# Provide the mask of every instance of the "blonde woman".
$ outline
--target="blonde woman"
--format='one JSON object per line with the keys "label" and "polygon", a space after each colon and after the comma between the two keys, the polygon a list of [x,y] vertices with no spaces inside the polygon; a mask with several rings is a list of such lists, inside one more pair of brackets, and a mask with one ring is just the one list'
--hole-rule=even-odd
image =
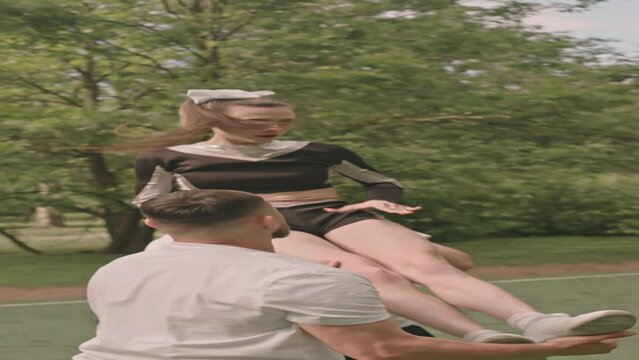
{"label": "blonde woman", "polygon": [[[136,163],[137,185],[135,203],[140,204],[161,194],[179,190],[206,189],[224,189],[239,190],[258,194],[274,206],[283,214],[293,231],[288,237],[273,240],[278,253],[317,262],[340,261],[342,269],[357,273],[367,278],[375,285],[386,307],[395,314],[473,342],[519,343],[544,341],[562,336],[598,334],[621,331],[631,327],[637,318],[623,310],[602,310],[576,316],[541,313],[507,292],[489,283],[473,277],[456,267],[469,266],[467,258],[451,249],[435,245],[416,232],[380,217],[377,213],[411,214],[421,208],[401,204],[402,187],[399,182],[382,174],[353,152],[340,146],[308,141],[288,141],[276,140],[294,127],[295,114],[291,106],[284,102],[271,99],[272,91],[214,90],[190,90],[179,112],[181,130],[165,133],[146,145],[157,149],[139,154]],[[340,200],[328,177],[330,170],[363,184],[369,200],[355,204],[348,204]],[[522,335],[499,332],[481,326],[460,312],[459,307],[483,313],[503,321],[521,331]],[[212,131],[213,136],[206,140],[187,144],[179,144],[185,139],[201,138]],[[427,295],[416,289],[414,284],[420,284],[431,290],[436,296]]]}

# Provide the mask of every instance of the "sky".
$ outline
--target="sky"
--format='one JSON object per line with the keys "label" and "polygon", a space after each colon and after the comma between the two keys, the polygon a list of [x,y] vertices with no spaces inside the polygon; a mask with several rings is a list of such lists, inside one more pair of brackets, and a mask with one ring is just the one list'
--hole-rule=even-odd
{"label": "sky", "polygon": [[[530,17],[525,21],[531,25],[541,25],[546,31],[557,32],[567,32],[575,37],[582,38],[594,37],[615,40],[609,45],[625,54],[631,56],[639,56],[639,0],[608,0],[590,8],[586,11],[575,13],[547,12]],[[499,2],[494,0],[469,0],[465,2],[478,6],[487,6]],[[528,0],[536,3],[547,4],[553,2],[546,0]]]}

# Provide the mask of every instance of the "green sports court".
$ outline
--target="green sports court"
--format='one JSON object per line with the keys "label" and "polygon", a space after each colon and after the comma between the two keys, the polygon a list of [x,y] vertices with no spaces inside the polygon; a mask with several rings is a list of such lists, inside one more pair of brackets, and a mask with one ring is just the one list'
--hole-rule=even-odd
{"label": "green sports court", "polygon": [[[0,350],[3,359],[22,360],[59,360],[68,359],[77,352],[77,346],[83,341],[93,336],[96,321],[86,303],[82,299],[62,301],[8,303],[0,304]],[[639,273],[625,273],[593,274],[501,280],[495,280],[496,283],[538,307],[541,311],[578,313],[613,307],[639,313],[639,287],[635,285],[639,280]],[[575,359],[592,360],[634,360],[639,350],[639,341],[635,338],[620,340],[620,347],[611,354],[570,357],[561,357],[567,360]],[[489,318],[472,315],[481,322],[498,329],[507,327]],[[436,336],[446,336],[439,333]]]}

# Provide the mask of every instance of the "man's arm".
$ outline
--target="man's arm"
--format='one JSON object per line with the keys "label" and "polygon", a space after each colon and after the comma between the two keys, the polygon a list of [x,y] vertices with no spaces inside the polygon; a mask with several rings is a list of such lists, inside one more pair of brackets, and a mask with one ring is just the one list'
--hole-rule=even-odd
{"label": "man's arm", "polygon": [[338,352],[360,360],[466,360],[470,359],[477,360],[487,359],[496,360],[516,359],[521,360],[529,359],[542,360],[547,356],[578,355],[607,353],[616,347],[615,338],[633,335],[629,332],[605,335],[562,338],[539,344],[484,344],[470,343],[451,340],[421,337],[411,335],[404,332],[394,323],[390,319],[369,324],[340,326],[313,325],[298,323],[301,328],[328,345]]}

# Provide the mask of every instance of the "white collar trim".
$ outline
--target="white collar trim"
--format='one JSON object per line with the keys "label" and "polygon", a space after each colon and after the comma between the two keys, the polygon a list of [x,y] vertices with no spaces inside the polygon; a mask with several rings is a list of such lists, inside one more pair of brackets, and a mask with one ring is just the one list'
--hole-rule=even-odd
{"label": "white collar trim", "polygon": [[257,161],[269,159],[299,150],[309,144],[309,141],[287,141],[275,140],[268,143],[256,145],[225,145],[213,144],[207,141],[191,144],[168,147],[168,149],[179,152],[197,155],[209,156],[251,161]]}

